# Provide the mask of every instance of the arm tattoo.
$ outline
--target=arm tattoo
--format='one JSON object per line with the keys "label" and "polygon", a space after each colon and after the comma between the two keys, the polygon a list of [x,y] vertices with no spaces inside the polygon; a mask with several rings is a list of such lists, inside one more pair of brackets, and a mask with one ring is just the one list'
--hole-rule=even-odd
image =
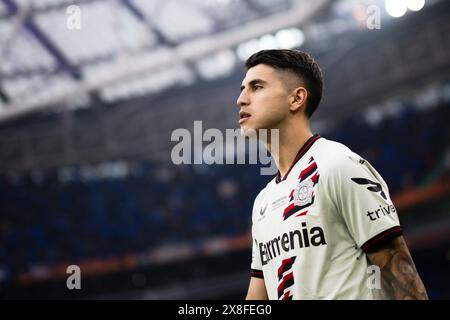
{"label": "arm tattoo", "polygon": [[399,236],[376,250],[376,251],[368,253],[368,258],[371,263],[380,267],[382,277],[390,286],[396,299],[403,299],[407,300],[414,299],[428,299],[428,297],[424,286],[418,274],[405,242],[402,236]]}

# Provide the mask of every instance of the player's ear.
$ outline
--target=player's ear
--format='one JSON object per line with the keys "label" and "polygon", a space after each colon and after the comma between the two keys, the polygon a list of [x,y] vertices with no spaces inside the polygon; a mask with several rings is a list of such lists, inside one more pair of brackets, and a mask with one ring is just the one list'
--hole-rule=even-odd
{"label": "player's ear", "polygon": [[308,95],[306,88],[302,87],[296,87],[292,92],[290,96],[290,110],[294,112],[306,105],[306,102]]}

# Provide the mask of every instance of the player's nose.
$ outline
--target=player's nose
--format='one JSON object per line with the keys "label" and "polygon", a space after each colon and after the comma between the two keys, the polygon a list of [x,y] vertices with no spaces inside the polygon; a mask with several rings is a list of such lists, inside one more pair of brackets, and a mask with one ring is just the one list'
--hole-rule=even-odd
{"label": "player's nose", "polygon": [[249,104],[249,98],[245,91],[246,90],[242,90],[237,100],[237,106],[241,107],[245,106]]}

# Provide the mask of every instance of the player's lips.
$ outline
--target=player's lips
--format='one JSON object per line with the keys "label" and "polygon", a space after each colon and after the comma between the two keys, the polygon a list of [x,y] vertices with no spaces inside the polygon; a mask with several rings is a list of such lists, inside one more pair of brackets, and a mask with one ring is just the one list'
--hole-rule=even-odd
{"label": "player's lips", "polygon": [[239,114],[240,120],[239,118],[239,122],[240,124],[247,120],[251,115],[248,113],[241,111]]}

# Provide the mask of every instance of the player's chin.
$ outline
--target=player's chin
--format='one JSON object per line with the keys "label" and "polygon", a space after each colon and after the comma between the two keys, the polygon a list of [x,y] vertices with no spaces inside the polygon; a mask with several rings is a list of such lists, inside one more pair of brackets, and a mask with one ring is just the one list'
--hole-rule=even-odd
{"label": "player's chin", "polygon": [[266,132],[267,128],[267,125],[266,127],[265,122],[260,119],[254,118],[253,117],[249,118],[240,124],[240,130],[241,136],[253,138],[257,138],[261,135],[261,130]]}
{"label": "player's chin", "polygon": [[246,137],[256,137],[258,128],[256,128],[252,125],[245,123],[244,123],[240,125],[240,132],[241,136]]}

